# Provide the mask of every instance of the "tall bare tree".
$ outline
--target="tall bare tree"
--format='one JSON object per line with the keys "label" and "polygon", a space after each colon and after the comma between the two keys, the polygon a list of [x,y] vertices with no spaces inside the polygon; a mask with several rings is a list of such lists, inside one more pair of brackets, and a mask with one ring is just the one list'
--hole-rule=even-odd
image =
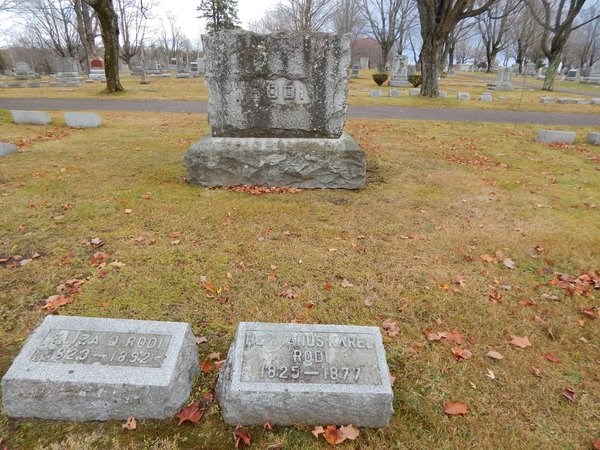
{"label": "tall bare tree", "polygon": [[96,46],[95,41],[98,31],[98,22],[94,12],[84,0],[72,0],[74,9],[76,16],[76,28],[79,35],[82,46],[83,52],[82,58],[86,73],[89,73],[89,66],[91,58],[96,55]]}
{"label": "tall bare tree", "polygon": [[177,22],[177,18],[173,13],[169,11],[166,16],[166,19],[161,19],[161,27],[158,31],[158,37],[157,37],[159,46],[162,47],[169,58],[173,57],[183,49],[186,38],[181,28]]}
{"label": "tall bare tree", "polygon": [[507,33],[514,17],[521,10],[520,0],[501,0],[496,3],[491,5],[489,9],[478,17],[477,23],[482,42],[485,49],[487,64],[487,72],[491,72],[493,63],[494,63],[498,54],[508,46]]}
{"label": "tall bare tree", "polygon": [[339,34],[351,33],[354,40],[362,33],[366,25],[366,21],[361,11],[361,0],[339,0],[336,8],[331,18],[332,26],[334,31]]}
{"label": "tall bare tree", "polygon": [[154,0],[116,0],[115,8],[119,18],[120,34],[121,39],[120,54],[121,59],[129,65],[132,59],[140,53],[146,33],[148,20],[152,18],[151,14],[152,8],[156,6]]}
{"label": "tall bare tree", "polygon": [[516,62],[519,66],[519,73],[523,73],[524,64],[527,60],[539,62],[540,59],[543,59],[543,54],[539,51],[540,45],[540,41],[543,31],[541,26],[536,22],[531,13],[530,9],[527,7],[521,9],[517,15],[512,21],[512,25],[509,30],[509,45],[512,49],[512,53]]}
{"label": "tall bare tree", "polygon": [[100,24],[102,40],[104,45],[104,57],[106,81],[106,87],[105,92],[111,94],[125,91],[120,81],[119,72],[119,36],[120,32],[118,18],[113,4],[113,0],[85,0],[96,13]]}
{"label": "tall bare tree", "polygon": [[[595,20],[574,31],[570,38],[564,53],[568,54],[575,65],[581,68],[590,67],[600,60],[600,20]],[[583,20],[593,17],[596,13],[596,9],[590,8],[584,15]]]}
{"label": "tall bare tree", "polygon": [[443,50],[444,44],[458,23],[468,17],[475,17],[488,10],[497,0],[482,0],[478,3],[474,0],[417,0],[421,29],[423,43],[420,56],[422,77],[421,95],[432,97],[439,97],[438,78],[441,58],[440,54]]}
{"label": "tall bare tree", "polygon": [[400,54],[404,47],[404,41],[407,36],[407,32],[416,24],[416,12],[415,3],[411,0],[362,0],[362,12],[367,22],[367,27],[370,28],[370,33],[374,39],[378,42],[381,50],[381,62],[378,68],[380,72],[384,71],[388,56],[395,44]]}
{"label": "tall bare tree", "polygon": [[547,0],[525,0],[534,18],[543,28],[543,34],[541,43],[543,51],[549,62],[542,89],[552,91],[556,74],[560,63],[563,51],[568,41],[570,34],[575,30],[595,20],[600,19],[600,14],[596,14],[587,20],[583,20],[576,24],[575,22],[584,5],[587,0],[559,0],[558,2]]}
{"label": "tall bare tree", "polygon": [[81,46],[81,42],[76,27],[76,17],[71,0],[20,0],[15,6],[15,11],[25,22],[31,38],[37,46],[51,49],[56,55],[64,57],[77,57]]}
{"label": "tall bare tree", "polygon": [[336,11],[337,2],[334,0],[280,0],[275,7],[277,11],[278,16],[286,20],[286,28],[297,31],[325,31]]}

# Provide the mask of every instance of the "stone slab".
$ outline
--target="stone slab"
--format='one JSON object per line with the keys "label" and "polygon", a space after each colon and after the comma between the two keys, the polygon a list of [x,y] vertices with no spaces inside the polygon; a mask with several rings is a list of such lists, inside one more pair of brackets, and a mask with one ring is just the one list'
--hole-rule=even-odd
{"label": "stone slab", "polygon": [[544,96],[540,98],[540,102],[544,104],[550,104],[557,103],[557,99],[556,98]]}
{"label": "stone slab", "polygon": [[448,96],[448,95],[447,91],[440,91],[442,90],[438,91],[438,94],[439,98],[447,98]]}
{"label": "stone slab", "polygon": [[410,88],[409,87],[408,92],[410,96],[420,95],[421,89],[419,88]]}
{"label": "stone slab", "polygon": [[571,144],[575,141],[576,133],[568,131],[546,130],[538,130],[537,135],[536,141],[542,143],[562,143]]}
{"label": "stone slab", "polygon": [[600,105],[600,98],[593,98],[589,101],[591,101],[591,104],[596,105]]}
{"label": "stone slab", "polygon": [[370,92],[370,97],[382,97],[382,90],[380,89],[371,89]]}
{"label": "stone slab", "polygon": [[401,95],[401,91],[396,89],[390,89],[389,92],[389,96],[392,97],[400,97]]}
{"label": "stone slab", "polygon": [[577,102],[578,100],[574,98],[566,98],[562,97],[564,98],[558,98],[558,100],[557,100],[559,104],[577,104]]}
{"label": "stone slab", "polygon": [[216,392],[224,421],[229,424],[261,425],[267,422],[278,425],[311,424],[353,424],[360,427],[385,427],[393,413],[393,393],[380,331],[377,327],[329,325],[280,324],[243,322],[239,324],[236,335],[217,383]]}
{"label": "stone slab", "polygon": [[68,127],[73,128],[95,128],[101,126],[102,120],[100,116],[94,113],[84,112],[64,112],[64,119]]}
{"label": "stone slab", "polygon": [[193,380],[199,372],[197,346],[189,325],[185,323],[60,316],[48,316],[30,336],[1,381],[3,412],[10,417],[20,417],[79,421],[116,419],[123,420],[132,414],[136,419],[149,418],[163,419],[172,417],[188,399]]}
{"label": "stone slab", "polygon": [[16,145],[9,143],[0,142],[0,157],[9,155],[17,152],[18,149]]}
{"label": "stone slab", "polygon": [[587,136],[587,142],[590,144],[596,145],[600,145],[600,132],[589,132]]}
{"label": "stone slab", "polygon": [[209,92],[208,115],[213,137],[298,137],[337,138],[341,135],[346,118],[346,99],[349,75],[351,34],[333,35],[324,33],[284,32],[269,34],[259,34],[241,30],[227,30],[202,35],[206,64],[205,83]]}
{"label": "stone slab", "polygon": [[48,113],[39,111],[34,111],[12,110],[11,112],[14,123],[21,124],[46,125],[51,123],[52,119]]}
{"label": "stone slab", "polygon": [[462,92],[458,92],[457,95],[457,99],[460,100],[469,100],[470,98],[470,94],[468,93]]}
{"label": "stone slab", "polygon": [[348,134],[344,133],[337,139],[295,138],[227,138],[206,136],[188,149],[185,159],[189,183],[207,186],[248,185],[261,185],[312,188],[360,189],[364,187],[366,176],[366,159],[363,151]]}
{"label": "stone slab", "polygon": [[492,102],[492,94],[486,93],[480,95],[480,101],[485,102]]}

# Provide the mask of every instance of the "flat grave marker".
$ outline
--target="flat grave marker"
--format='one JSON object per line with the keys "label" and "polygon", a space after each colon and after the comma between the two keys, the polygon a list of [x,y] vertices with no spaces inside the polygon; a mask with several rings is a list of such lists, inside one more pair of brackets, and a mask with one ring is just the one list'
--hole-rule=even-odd
{"label": "flat grave marker", "polygon": [[29,337],[1,382],[4,413],[12,417],[29,417],[64,420],[123,420],[130,416],[138,418],[171,418],[188,399],[193,380],[199,372],[197,346],[189,325],[185,323],[60,316],[47,316],[44,321]]}
{"label": "flat grave marker", "polygon": [[229,424],[263,424],[267,422],[280,425],[307,424],[350,424],[367,427],[382,427],[387,425],[393,412],[391,382],[380,332],[378,327],[328,325],[283,324],[243,322],[239,324],[237,333],[218,381],[216,391],[224,421]]}

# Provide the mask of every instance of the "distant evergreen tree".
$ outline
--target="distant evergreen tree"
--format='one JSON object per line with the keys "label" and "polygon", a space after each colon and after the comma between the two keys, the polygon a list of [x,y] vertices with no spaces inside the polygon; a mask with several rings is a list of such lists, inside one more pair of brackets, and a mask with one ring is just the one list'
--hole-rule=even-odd
{"label": "distant evergreen tree", "polygon": [[200,5],[196,9],[202,14],[198,17],[207,20],[207,30],[210,32],[214,32],[226,29],[231,29],[238,28],[239,20],[237,16],[238,4],[237,0],[202,0]]}

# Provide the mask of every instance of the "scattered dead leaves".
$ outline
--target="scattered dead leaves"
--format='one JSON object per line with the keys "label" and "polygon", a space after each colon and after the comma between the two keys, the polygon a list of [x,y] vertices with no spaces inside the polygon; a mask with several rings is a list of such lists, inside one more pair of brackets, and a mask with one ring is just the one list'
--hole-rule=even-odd
{"label": "scattered dead leaves", "polygon": [[452,354],[457,361],[461,361],[472,357],[472,352],[466,349],[462,349],[457,347],[455,347],[451,349]]}
{"label": "scattered dead leaves", "polygon": [[392,338],[396,337],[400,333],[400,329],[396,321],[393,320],[388,318],[383,321],[382,326],[388,336]]}
{"label": "scattered dead leaves", "polygon": [[360,433],[359,429],[351,424],[345,426],[343,425],[338,428],[336,425],[329,425],[324,428],[323,426],[317,426],[310,432],[318,439],[321,434],[329,444],[333,446],[340,444],[347,440],[353,440],[357,439]]}
{"label": "scattered dead leaves", "polygon": [[194,400],[187,406],[181,409],[177,415],[176,415],[179,419],[178,426],[182,425],[184,422],[188,421],[194,423],[199,423],[202,417],[204,410],[200,408],[200,401]]}
{"label": "scattered dead leaves", "polygon": [[265,194],[292,194],[297,193],[302,191],[302,189],[290,187],[273,187],[257,185],[239,185],[237,186],[229,186],[222,188],[210,188],[213,189],[225,189],[233,192],[242,193],[258,196]]}
{"label": "scattered dead leaves", "polygon": [[562,273],[555,273],[555,278],[547,283],[548,285],[557,287],[561,289],[570,296],[583,296],[588,294],[592,290],[596,290],[600,289],[600,270],[592,271],[589,270],[584,272],[577,277]]}
{"label": "scattered dead leaves", "polygon": [[547,360],[553,363],[557,363],[559,362],[559,358],[553,354],[551,353],[542,354],[544,355],[542,356]]}
{"label": "scattered dead leaves", "polygon": [[496,351],[492,350],[488,351],[485,355],[495,360],[501,360],[504,358],[503,355]]}
{"label": "scattered dead leaves", "polygon": [[571,402],[575,402],[576,400],[576,394],[573,389],[569,388],[565,388],[561,393],[562,396]]}
{"label": "scattered dead leaves", "polygon": [[45,305],[41,308],[49,312],[53,312],[57,310],[61,307],[66,305],[72,302],[71,296],[59,295],[52,295],[45,300]]}

